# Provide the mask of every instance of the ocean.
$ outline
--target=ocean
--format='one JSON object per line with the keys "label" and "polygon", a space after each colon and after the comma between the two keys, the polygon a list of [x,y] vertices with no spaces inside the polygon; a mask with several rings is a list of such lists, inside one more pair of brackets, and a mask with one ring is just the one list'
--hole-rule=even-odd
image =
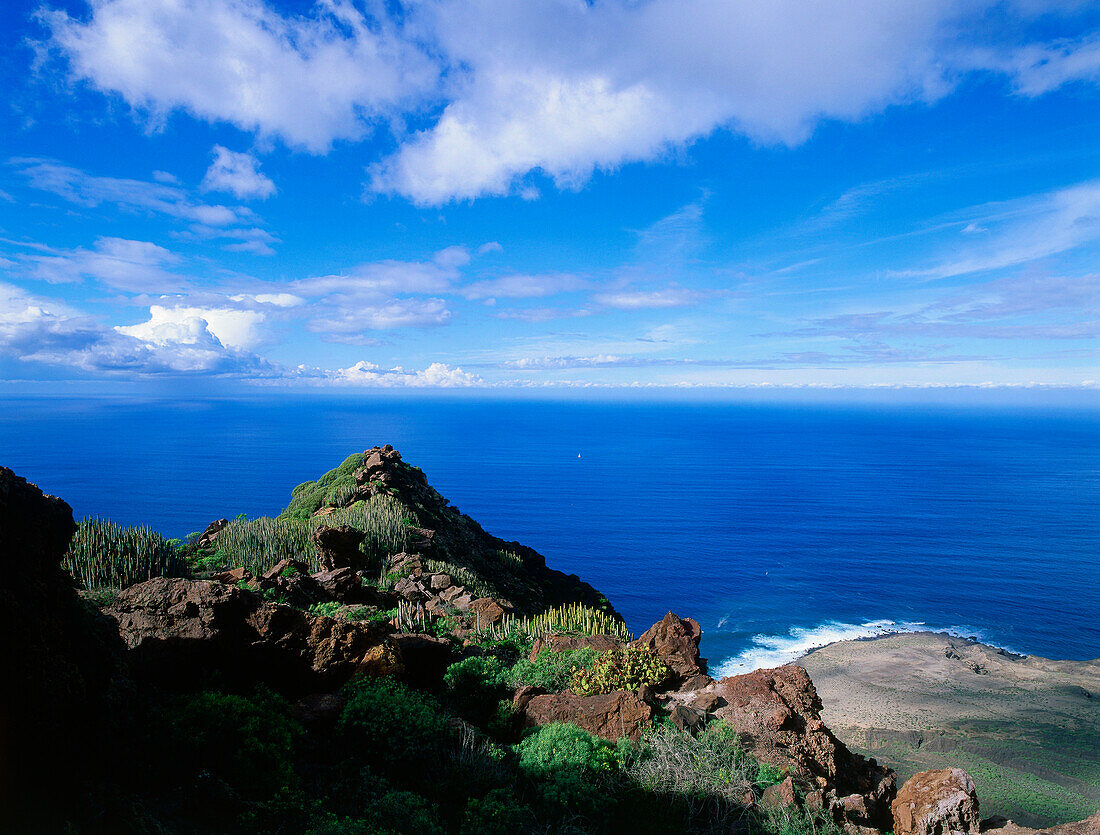
{"label": "ocean", "polygon": [[183,536],[222,516],[275,514],[288,503],[290,490],[369,446],[391,443],[449,499],[497,536],[522,541],[543,553],[551,566],[581,576],[607,595],[637,633],[669,611],[699,620],[712,670],[728,674],[790,661],[808,649],[836,640],[910,629],[944,629],[1023,653],[1073,659],[1100,658],[1100,410],[954,406],[518,401],[366,395],[357,397],[271,397],[188,401],[27,397],[0,401],[0,463],[71,503],[77,518],[96,513],[126,525],[146,523],[169,536]]}

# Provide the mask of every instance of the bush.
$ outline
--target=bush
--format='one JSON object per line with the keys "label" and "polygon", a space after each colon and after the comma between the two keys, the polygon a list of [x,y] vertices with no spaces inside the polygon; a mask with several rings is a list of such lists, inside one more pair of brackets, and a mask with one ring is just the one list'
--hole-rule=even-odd
{"label": "bush", "polygon": [[492,715],[497,705],[508,693],[506,684],[508,673],[499,660],[491,656],[473,656],[454,663],[447,668],[443,679],[445,690],[460,714],[477,725],[484,725]]}
{"label": "bush", "polygon": [[313,603],[309,608],[310,614],[327,617],[335,617],[337,613],[343,605],[337,601]]}
{"label": "bush", "polygon": [[260,689],[251,697],[206,691],[171,699],[165,712],[169,744],[161,759],[181,771],[183,780],[193,779],[202,772],[209,772],[229,785],[237,794],[250,801],[271,801],[283,794],[297,790],[299,781],[293,758],[303,733],[302,727],[288,715],[288,703],[269,691]]}
{"label": "bush", "polygon": [[630,749],[629,743],[623,739],[617,746],[574,725],[565,723],[552,723],[539,728],[514,747],[517,754],[520,768],[531,776],[546,776],[562,770],[575,770],[599,773],[619,771],[628,760]]}
{"label": "bush", "polygon": [[349,699],[340,718],[339,729],[354,754],[374,766],[397,777],[406,777],[421,773],[425,764],[440,756],[451,735],[446,718],[438,701],[391,679],[375,679],[361,679],[351,682],[346,689]]}
{"label": "bush", "polygon": [[144,526],[123,528],[113,522],[95,517],[89,517],[80,522],[61,564],[86,590],[107,588],[121,589],[157,576],[184,576],[186,567],[172,544],[161,535]]}
{"label": "bush", "polygon": [[531,831],[536,823],[532,808],[518,799],[512,791],[498,788],[489,791],[483,799],[476,798],[469,800],[460,831],[462,835],[509,835]]}
{"label": "bush", "polygon": [[640,647],[627,647],[620,650],[611,650],[595,661],[589,669],[578,669],[572,674],[570,689],[580,696],[624,690],[635,690],[643,684],[654,686],[661,684],[671,676],[671,669],[651,650]]}
{"label": "bush", "polygon": [[421,796],[412,792],[389,790],[370,800],[356,817],[333,817],[322,824],[309,829],[306,835],[444,835],[445,831],[435,806]]}
{"label": "bush", "polygon": [[576,670],[589,669],[600,655],[591,647],[583,647],[578,649],[561,651],[545,650],[540,653],[534,662],[527,659],[521,659],[515,663],[509,672],[508,679],[513,686],[532,685],[554,692],[562,691],[568,687]]}
{"label": "bush", "polygon": [[519,617],[508,615],[499,623],[482,630],[483,634],[496,639],[515,631],[521,633],[530,640],[551,632],[586,635],[607,634],[628,642],[633,640],[633,636],[626,627],[622,619],[603,610],[580,603],[573,603],[551,608],[537,615]]}

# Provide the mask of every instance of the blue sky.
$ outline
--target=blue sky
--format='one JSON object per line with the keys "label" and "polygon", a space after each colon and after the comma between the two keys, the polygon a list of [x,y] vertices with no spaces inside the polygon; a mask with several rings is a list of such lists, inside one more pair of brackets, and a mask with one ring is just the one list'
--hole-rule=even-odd
{"label": "blue sky", "polygon": [[1100,6],[1082,2],[839,2],[418,0],[407,3],[277,3],[269,0],[75,0],[3,4],[0,27],[6,61],[0,63],[0,377],[10,384],[256,388],[786,387],[1097,386],[1100,368]]}

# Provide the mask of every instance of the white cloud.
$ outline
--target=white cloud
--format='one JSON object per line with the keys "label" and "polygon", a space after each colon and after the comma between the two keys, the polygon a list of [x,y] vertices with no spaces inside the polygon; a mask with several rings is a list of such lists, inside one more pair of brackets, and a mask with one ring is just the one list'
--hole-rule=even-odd
{"label": "white cloud", "polygon": [[482,386],[484,382],[477,376],[438,362],[431,364],[421,371],[407,371],[400,367],[385,369],[365,361],[361,361],[352,366],[330,373],[329,379],[336,384],[344,385],[378,387],[449,388]]}
{"label": "white cloud", "polygon": [[202,184],[203,191],[220,191],[233,193],[238,199],[265,199],[276,194],[276,187],[273,181],[259,171],[259,161],[253,156],[247,153],[234,152],[220,145],[215,145],[213,151],[215,158],[205,174]]}
{"label": "white cloud", "polygon": [[306,302],[302,297],[287,293],[265,293],[249,294],[241,293],[230,297],[231,301],[242,302],[251,302],[283,308],[298,307]]}
{"label": "white cloud", "polygon": [[473,282],[460,290],[462,295],[471,300],[503,298],[536,298],[585,289],[589,286],[589,282],[576,276],[564,274],[527,275],[516,274]]}
{"label": "white cloud", "polygon": [[594,300],[607,307],[626,310],[670,308],[689,305],[700,301],[703,297],[699,292],[679,287],[670,287],[659,290],[651,291],[635,291],[627,290],[595,294]]}
{"label": "white cloud", "polygon": [[326,151],[335,139],[359,139],[378,121],[415,105],[437,84],[438,68],[405,34],[380,3],[369,17],[348,0],[326,0],[305,14],[284,17],[260,0],[96,0],[86,23],[58,10],[44,14],[55,43],[67,55],[72,75],[105,92],[118,94],[129,104],[158,118],[177,107],[203,119],[232,123],[240,128],[282,137],[288,144],[317,152]]}
{"label": "white cloud", "polygon": [[194,344],[205,343],[210,335],[226,348],[247,350],[253,348],[261,342],[259,327],[266,319],[266,315],[260,311],[225,308],[207,308],[180,306],[170,308],[154,304],[150,309],[150,317],[148,321],[129,326],[117,326],[115,331],[161,348],[176,344]]}
{"label": "white cloud", "polygon": [[71,283],[87,278],[95,279],[112,288],[135,292],[169,292],[181,290],[187,284],[186,279],[166,269],[179,261],[178,256],[161,246],[148,242],[106,237],[95,240],[92,249],[77,248],[72,250],[54,251],[50,254],[29,256],[26,260],[31,265],[31,276],[50,283]]}

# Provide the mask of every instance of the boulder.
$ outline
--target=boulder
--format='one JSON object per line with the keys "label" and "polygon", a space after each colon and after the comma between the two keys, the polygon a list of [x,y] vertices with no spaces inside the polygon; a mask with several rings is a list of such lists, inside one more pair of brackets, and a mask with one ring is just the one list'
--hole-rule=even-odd
{"label": "boulder", "polygon": [[334,527],[321,526],[315,529],[312,535],[312,539],[318,551],[320,563],[323,570],[332,570],[344,567],[358,568],[363,558],[359,547],[366,537],[366,533],[347,524]]}
{"label": "boulder", "polygon": [[699,656],[699,646],[701,629],[698,623],[691,619],[683,619],[670,612],[661,620],[655,624],[631,645],[649,649],[668,664],[680,681],[707,672],[707,661]]}
{"label": "boulder", "polygon": [[766,787],[760,799],[760,805],[766,808],[777,808],[785,806],[795,806],[798,800],[795,790],[793,779],[789,774],[782,782]]}
{"label": "boulder", "polygon": [[284,576],[289,577],[301,575],[308,575],[309,571],[308,566],[303,562],[299,560],[289,559],[282,559],[261,575],[266,580],[273,580]]}
{"label": "boulder", "polygon": [[529,726],[550,724],[555,722],[572,723],[593,734],[612,741],[625,737],[635,740],[652,724],[653,709],[633,691],[616,691],[611,693],[586,696],[579,696],[568,692],[533,696],[524,709],[524,723]]}
{"label": "boulder", "polygon": [[957,767],[925,771],[914,775],[902,786],[892,805],[895,835],[980,835],[981,821],[975,785],[969,774]]}
{"label": "boulder", "polygon": [[590,648],[601,654],[611,650],[616,650],[622,648],[622,642],[615,636],[603,634],[589,635],[567,635],[555,633],[548,633],[535,639],[529,659],[533,663],[544,650],[559,652],[584,648]]}
{"label": "boulder", "polygon": [[246,687],[262,682],[292,693],[334,690],[355,675],[380,675],[393,667],[393,656],[371,651],[388,643],[389,625],[335,620],[264,600],[262,596],[240,588],[216,582],[175,578],[154,578],[124,590],[106,613],[116,620],[134,666],[144,678],[170,688],[191,689],[212,677]]}
{"label": "boulder", "polygon": [[505,608],[500,601],[490,598],[478,598],[471,601],[466,611],[476,619],[476,623],[482,628],[499,623],[505,616],[511,607]]}
{"label": "boulder", "polygon": [[228,519],[222,518],[210,523],[200,536],[197,542],[198,547],[203,548],[213,547],[218,533],[228,525]]}
{"label": "boulder", "polygon": [[669,720],[682,731],[694,733],[705,725],[707,716],[705,712],[689,706],[677,703],[671,710],[669,714]]}
{"label": "boulder", "polygon": [[[889,828],[891,817],[890,803],[895,792],[895,777],[892,771],[849,751],[829,730],[820,718],[821,702],[810,678],[802,667],[788,665],[723,679],[706,692],[720,700],[713,714],[728,723],[758,760],[788,770],[797,782],[812,788],[828,789],[824,796],[833,797],[831,808],[847,823],[859,826]],[[844,805],[835,799],[857,794],[863,798],[862,806]]]}

